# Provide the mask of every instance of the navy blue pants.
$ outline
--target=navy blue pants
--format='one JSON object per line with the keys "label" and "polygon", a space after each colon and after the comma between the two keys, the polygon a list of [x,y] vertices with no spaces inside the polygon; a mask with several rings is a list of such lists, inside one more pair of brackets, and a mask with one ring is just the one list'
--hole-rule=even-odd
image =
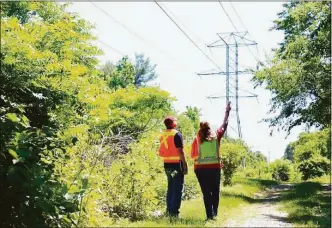
{"label": "navy blue pants", "polygon": [[207,217],[208,219],[212,219],[213,217],[217,216],[218,212],[219,199],[220,189],[220,183],[221,169],[196,169],[195,172],[196,176],[198,180],[203,194],[203,198]]}
{"label": "navy blue pants", "polygon": [[183,191],[184,183],[184,175],[180,168],[181,167],[177,168],[165,168],[166,176],[167,174],[168,186],[166,198],[167,208],[167,213],[172,216],[178,216],[180,207],[181,205],[181,200]]}

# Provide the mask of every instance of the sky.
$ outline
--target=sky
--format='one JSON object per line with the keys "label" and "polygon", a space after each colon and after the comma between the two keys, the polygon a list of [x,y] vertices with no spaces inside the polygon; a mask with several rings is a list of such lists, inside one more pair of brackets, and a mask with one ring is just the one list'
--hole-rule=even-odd
{"label": "sky", "polygon": [[[144,53],[155,64],[158,77],[154,84],[167,91],[178,100],[173,105],[180,112],[185,111],[185,106],[195,106],[201,109],[201,120],[209,121],[213,126],[220,126],[224,117],[226,102],[224,98],[211,100],[205,97],[212,95],[226,95],[225,76],[221,75],[205,76],[199,77],[196,73],[215,71],[219,68],[213,64],[215,63],[225,72],[226,66],[226,50],[222,48],[208,48],[207,45],[219,40],[217,33],[235,32],[234,27],[218,2],[163,2],[159,3],[211,60],[211,61],[183,34],[158,6],[155,2],[74,2],[69,6],[68,11],[77,13],[83,18],[93,23],[96,27],[93,32],[100,39],[95,43],[105,54],[99,57],[101,63],[108,61],[115,62],[119,61],[123,55],[128,55],[133,61],[135,53]],[[257,41],[257,47],[240,47],[238,52],[239,60],[239,70],[249,69],[255,69],[257,65],[257,60],[264,61],[271,52],[284,39],[281,31],[270,31],[278,12],[282,10],[282,2],[233,2],[231,6],[230,2],[221,2],[238,31],[248,31],[247,39]],[[287,132],[276,132],[270,137],[271,128],[262,119],[267,117],[270,106],[271,93],[261,87],[254,89],[250,74],[241,74],[239,78],[239,96],[249,95],[248,91],[258,95],[258,98],[240,98],[239,103],[239,114],[243,140],[254,150],[259,150],[272,161],[282,157],[288,143],[296,140],[298,135],[303,129],[298,127],[291,131],[286,139]],[[229,122],[228,135],[232,137],[238,137],[238,128],[235,110],[235,100],[231,99],[233,111],[232,110]],[[230,49],[230,72],[235,68],[235,48]],[[230,76],[230,91],[231,95],[235,93],[235,76]]]}

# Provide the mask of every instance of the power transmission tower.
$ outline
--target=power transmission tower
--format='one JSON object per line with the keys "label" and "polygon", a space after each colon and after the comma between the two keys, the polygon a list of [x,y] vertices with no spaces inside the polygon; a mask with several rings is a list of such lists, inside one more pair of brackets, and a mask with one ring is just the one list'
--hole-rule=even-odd
{"label": "power transmission tower", "polygon": [[[239,98],[257,98],[257,95],[247,91],[245,91],[251,95],[245,95],[239,96],[239,92],[238,79],[239,74],[249,74],[253,72],[253,70],[245,70],[239,71],[238,51],[239,47],[257,45],[257,43],[246,38],[247,32],[233,32],[231,33],[217,33],[220,39],[209,45],[206,47],[213,48],[226,48],[226,72],[218,72],[202,73],[198,73],[199,76],[210,75],[226,75],[226,92],[225,96],[210,96],[207,98],[211,99],[226,98],[226,105],[230,100],[230,98],[234,96],[230,96],[230,76],[235,75],[235,97],[236,105],[235,112],[236,110],[237,123],[238,135],[241,140],[242,134],[240,121],[239,110],[239,103],[238,105]],[[230,58],[230,52],[235,47],[235,60],[232,58]],[[235,68],[233,67],[231,68],[235,71],[230,71],[230,59],[234,61]]]}

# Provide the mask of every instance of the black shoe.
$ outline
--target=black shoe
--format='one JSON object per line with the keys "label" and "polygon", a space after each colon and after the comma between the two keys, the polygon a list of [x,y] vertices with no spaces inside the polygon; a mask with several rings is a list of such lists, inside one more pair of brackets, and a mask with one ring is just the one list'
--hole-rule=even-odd
{"label": "black shoe", "polygon": [[205,220],[204,221],[204,222],[215,221],[216,221],[216,217],[212,216],[214,217],[209,217]]}
{"label": "black shoe", "polygon": [[179,214],[170,213],[169,216],[173,218],[178,218],[179,216]]}

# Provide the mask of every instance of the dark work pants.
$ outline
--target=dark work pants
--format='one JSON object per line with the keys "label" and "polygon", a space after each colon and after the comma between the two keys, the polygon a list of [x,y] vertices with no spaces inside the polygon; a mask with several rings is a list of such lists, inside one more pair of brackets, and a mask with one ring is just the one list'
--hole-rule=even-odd
{"label": "dark work pants", "polygon": [[178,216],[180,207],[181,205],[181,200],[183,191],[184,183],[184,175],[180,168],[165,168],[166,176],[167,174],[168,186],[166,198],[167,206],[167,213],[172,216]]}
{"label": "dark work pants", "polygon": [[219,199],[220,189],[220,169],[196,169],[195,172],[197,178],[199,182],[203,195],[204,202],[207,218],[210,219],[216,216],[217,216],[218,212]]}

